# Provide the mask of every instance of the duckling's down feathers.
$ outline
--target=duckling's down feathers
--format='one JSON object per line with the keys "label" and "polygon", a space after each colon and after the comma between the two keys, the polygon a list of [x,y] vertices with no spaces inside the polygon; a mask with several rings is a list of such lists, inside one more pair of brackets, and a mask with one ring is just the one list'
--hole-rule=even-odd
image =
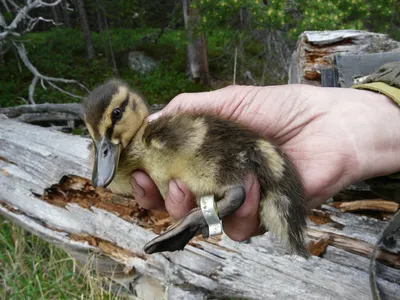
{"label": "duckling's down feathers", "polygon": [[[258,177],[260,184],[260,221],[265,228],[288,242],[291,249],[305,256],[304,239],[303,235],[306,225],[307,207],[299,174],[290,161],[280,149],[267,140],[237,123],[210,115],[185,113],[181,112],[173,116],[163,116],[153,121],[145,126],[141,137],[133,141],[131,146],[122,152],[119,167],[122,171],[125,166],[131,165],[127,161],[137,157],[141,169],[145,170],[155,181],[164,197],[167,193],[169,179],[179,179],[192,191],[198,200],[204,195],[211,194],[222,197],[227,188],[238,185],[243,185],[244,179],[248,173],[252,173]],[[130,174],[131,170],[124,170],[123,174]],[[138,144],[142,148],[138,154]]]}

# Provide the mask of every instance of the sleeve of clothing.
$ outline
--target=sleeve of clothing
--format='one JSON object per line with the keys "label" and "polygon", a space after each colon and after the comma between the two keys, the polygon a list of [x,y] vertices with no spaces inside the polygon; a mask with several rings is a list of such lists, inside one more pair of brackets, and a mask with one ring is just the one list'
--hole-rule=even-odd
{"label": "sleeve of clothing", "polygon": [[[391,99],[400,106],[400,61],[396,61],[382,65],[376,72],[367,76],[363,78],[362,83],[355,85],[351,88],[368,90],[380,93],[385,95]],[[400,172],[399,172],[383,177],[388,178],[395,180],[400,180]]]}
{"label": "sleeve of clothing", "polygon": [[369,90],[381,93],[387,96],[400,105],[400,61],[396,61],[382,65],[376,72],[365,77],[362,83],[354,85],[352,88]]}
{"label": "sleeve of clothing", "polygon": [[390,98],[400,106],[400,89],[396,87],[390,85],[384,82],[372,82],[370,83],[358,84],[352,87],[354,88],[374,91],[385,95]]}

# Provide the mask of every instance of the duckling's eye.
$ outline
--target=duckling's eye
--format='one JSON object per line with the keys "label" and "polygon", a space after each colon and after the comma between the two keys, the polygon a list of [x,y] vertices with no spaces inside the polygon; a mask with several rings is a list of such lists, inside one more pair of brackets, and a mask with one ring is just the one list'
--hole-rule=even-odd
{"label": "duckling's eye", "polygon": [[118,120],[122,117],[122,113],[120,108],[115,108],[112,112],[112,119],[114,120]]}

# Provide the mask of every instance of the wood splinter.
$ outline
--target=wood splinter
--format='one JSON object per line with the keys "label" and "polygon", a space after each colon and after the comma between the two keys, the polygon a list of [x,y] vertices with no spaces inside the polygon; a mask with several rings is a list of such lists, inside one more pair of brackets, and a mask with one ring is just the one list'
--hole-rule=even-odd
{"label": "wood splinter", "polygon": [[360,200],[356,201],[344,202],[333,203],[332,206],[336,207],[342,212],[349,212],[363,210],[369,210],[386,212],[395,213],[399,208],[399,204],[395,202],[381,199],[372,199],[370,200]]}

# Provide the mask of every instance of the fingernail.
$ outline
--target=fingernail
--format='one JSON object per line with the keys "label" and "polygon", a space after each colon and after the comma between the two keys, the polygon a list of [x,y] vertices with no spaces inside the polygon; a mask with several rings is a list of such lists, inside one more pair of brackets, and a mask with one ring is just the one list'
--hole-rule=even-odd
{"label": "fingernail", "polygon": [[169,183],[169,188],[168,195],[170,199],[173,203],[177,204],[181,203],[184,199],[185,198],[185,194],[183,192],[180,188],[177,181],[173,179]]}
{"label": "fingernail", "polygon": [[139,185],[133,176],[130,178],[132,178],[131,183],[133,190],[134,194],[135,194],[140,197],[144,197],[145,193],[144,189]]}
{"label": "fingernail", "polygon": [[162,112],[159,112],[152,114],[147,117],[147,120],[149,123],[159,118],[162,114]]}

